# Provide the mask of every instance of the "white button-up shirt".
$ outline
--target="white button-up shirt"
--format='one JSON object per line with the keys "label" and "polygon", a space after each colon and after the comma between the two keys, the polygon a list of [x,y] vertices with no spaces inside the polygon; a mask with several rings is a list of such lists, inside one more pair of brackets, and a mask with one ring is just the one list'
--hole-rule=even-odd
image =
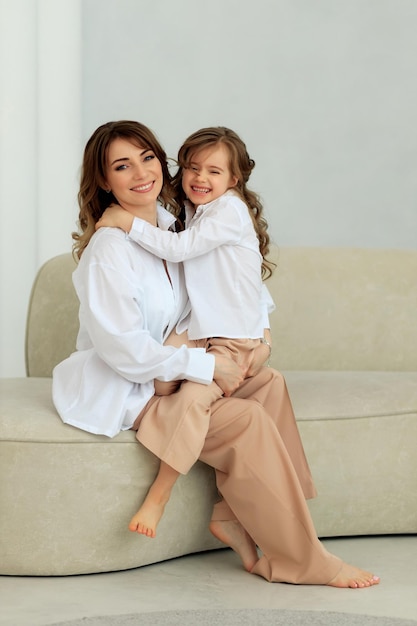
{"label": "white button-up shirt", "polygon": [[[168,264],[169,279],[162,261],[130,240],[120,229],[102,228],[93,235],[73,275],[73,281],[80,303],[80,326],[77,342],[77,351],[55,368],[53,374],[53,401],[63,421],[87,431],[112,437],[121,430],[130,428],[142,409],[154,393],[154,378],[162,380],[186,379],[205,384],[212,381],[214,369],[214,357],[201,349],[177,348],[161,344],[175,326],[184,310],[189,308],[181,264]],[[161,229],[168,228],[174,221],[172,214],[158,207],[158,224]]]}
{"label": "white button-up shirt", "polygon": [[135,218],[129,236],[146,249],[163,258],[173,262],[183,261],[187,287],[191,308],[188,318],[180,323],[178,332],[187,329],[190,340],[213,337],[244,338],[263,338],[265,328],[269,327],[268,314],[275,308],[271,297],[261,278],[262,257],[259,251],[259,244],[247,206],[233,191],[228,191],[219,198],[205,205],[198,206],[194,214],[187,213],[186,231],[178,233],[161,230],[140,219]]}

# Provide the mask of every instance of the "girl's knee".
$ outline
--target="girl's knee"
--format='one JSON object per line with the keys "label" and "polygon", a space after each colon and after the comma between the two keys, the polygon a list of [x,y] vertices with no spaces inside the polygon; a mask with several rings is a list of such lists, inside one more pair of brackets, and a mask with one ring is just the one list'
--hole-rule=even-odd
{"label": "girl's knee", "polygon": [[263,367],[258,374],[261,381],[265,384],[271,383],[272,384],[276,384],[281,386],[285,386],[285,380],[283,375],[279,371],[269,367]]}

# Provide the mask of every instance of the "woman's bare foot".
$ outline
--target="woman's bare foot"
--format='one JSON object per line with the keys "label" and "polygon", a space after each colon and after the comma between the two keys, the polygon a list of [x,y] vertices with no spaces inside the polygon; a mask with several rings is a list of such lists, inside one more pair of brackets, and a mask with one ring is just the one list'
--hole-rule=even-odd
{"label": "woman's bare foot", "polygon": [[331,586],[343,588],[362,588],[372,586],[380,583],[380,578],[371,573],[350,565],[343,563],[342,568],[334,578],[327,584]]}
{"label": "woman's bare foot", "polygon": [[209,527],[212,534],[218,539],[233,549],[241,557],[244,567],[247,571],[251,571],[255,564],[259,558],[256,548],[256,544],[242,526],[238,520],[225,520],[223,521],[211,521]]}

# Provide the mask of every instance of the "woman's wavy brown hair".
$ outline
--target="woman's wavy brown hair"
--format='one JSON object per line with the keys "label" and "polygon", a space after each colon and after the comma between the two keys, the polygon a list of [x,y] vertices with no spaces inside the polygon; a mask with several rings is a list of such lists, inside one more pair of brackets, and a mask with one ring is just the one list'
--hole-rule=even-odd
{"label": "woman's wavy brown hair", "polygon": [[263,259],[262,264],[262,276],[264,280],[271,276],[276,266],[273,262],[266,258],[269,252],[270,239],[267,232],[268,224],[263,214],[263,207],[259,195],[247,188],[247,183],[251,173],[255,166],[255,161],[249,157],[245,144],[235,132],[225,127],[208,127],[199,130],[190,135],[185,141],[178,152],[178,170],[173,179],[173,184],[179,204],[183,206],[186,199],[185,193],[182,187],[182,180],[183,170],[189,168],[192,157],[199,151],[221,144],[226,146],[229,153],[231,174],[238,179],[237,185],[233,188],[245,203],[252,219],[259,243],[259,249]]}
{"label": "woman's wavy brown hair", "polygon": [[85,147],[81,172],[80,188],[78,195],[78,202],[80,207],[78,224],[80,232],[72,233],[73,243],[73,255],[79,259],[95,231],[95,225],[109,205],[117,202],[113,194],[105,192],[106,182],[106,163],[108,148],[115,139],[122,138],[127,140],[141,148],[149,149],[153,151],[161,164],[164,182],[158,199],[164,207],[170,210],[174,215],[178,215],[180,209],[175,199],[175,195],[172,183],[172,177],[168,168],[167,155],[152,131],[142,124],[134,121],[123,120],[110,122],[100,126],[89,139]]}

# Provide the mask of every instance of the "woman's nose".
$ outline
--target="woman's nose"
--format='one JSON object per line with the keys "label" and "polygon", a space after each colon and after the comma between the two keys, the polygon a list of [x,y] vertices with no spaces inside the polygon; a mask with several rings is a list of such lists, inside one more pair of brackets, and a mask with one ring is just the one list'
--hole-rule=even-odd
{"label": "woman's nose", "polygon": [[133,173],[135,178],[142,178],[144,175],[145,169],[143,165],[141,164],[136,164],[134,168]]}

